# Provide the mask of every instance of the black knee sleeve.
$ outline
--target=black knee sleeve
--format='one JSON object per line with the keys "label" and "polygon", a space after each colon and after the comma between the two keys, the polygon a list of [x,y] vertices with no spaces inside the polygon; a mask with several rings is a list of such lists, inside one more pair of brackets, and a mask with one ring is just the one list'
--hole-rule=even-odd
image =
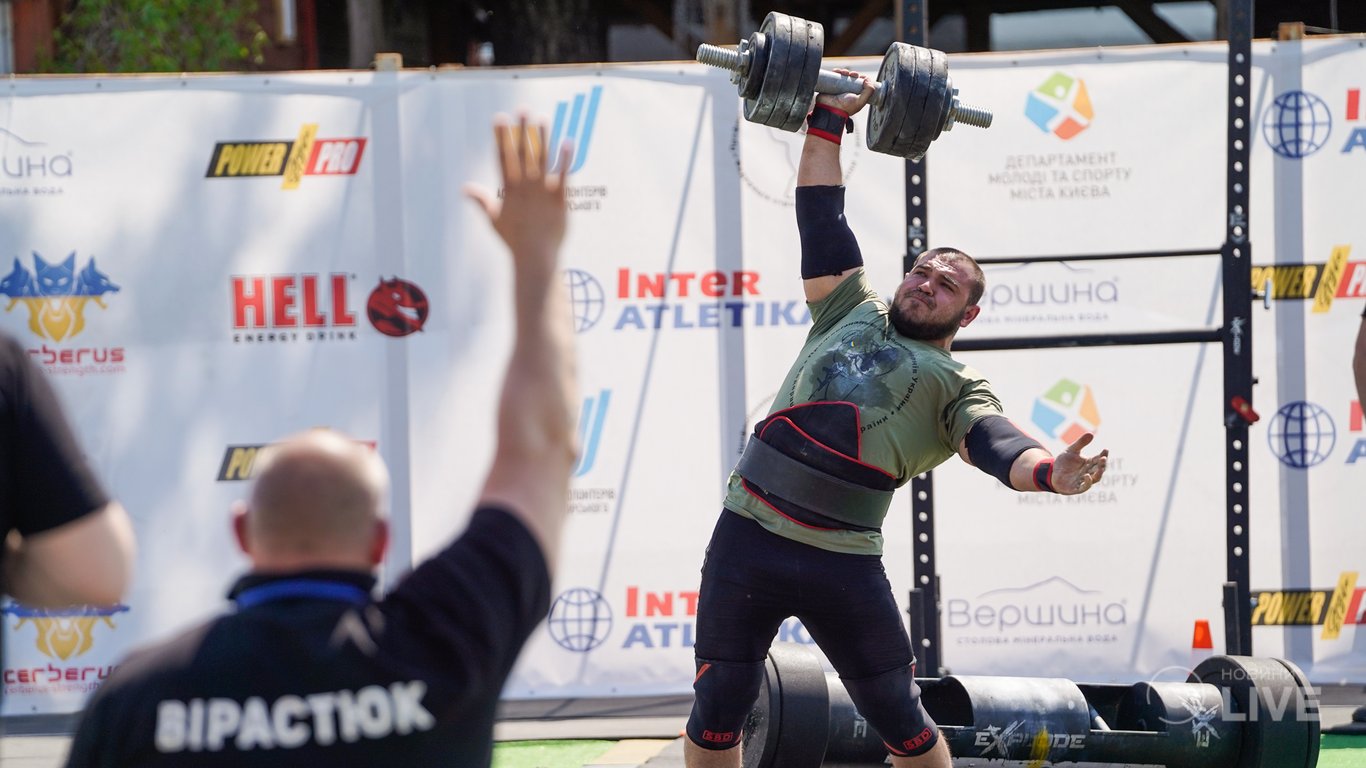
{"label": "black knee sleeve", "polygon": [[906,666],[873,677],[854,680],[841,679],[858,711],[876,731],[892,754],[898,756],[910,756],[924,754],[933,747],[938,737],[937,727],[920,702],[920,689],[913,679],[911,666]]}
{"label": "black knee sleeve", "polygon": [[696,659],[697,671],[694,683],[695,700],[687,725],[687,735],[694,744],[709,750],[723,750],[738,746],[745,721],[757,697],[764,676],[764,662],[731,662],[700,659]]}

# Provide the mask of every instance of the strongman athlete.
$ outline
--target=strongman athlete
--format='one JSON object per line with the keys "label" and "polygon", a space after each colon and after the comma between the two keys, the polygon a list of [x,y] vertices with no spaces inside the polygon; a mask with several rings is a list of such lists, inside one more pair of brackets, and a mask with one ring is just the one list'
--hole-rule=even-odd
{"label": "strongman athlete", "polygon": [[741,728],[760,688],[767,650],[782,620],[796,615],[836,669],[856,706],[883,739],[894,766],[950,768],[949,751],[920,702],[911,645],[881,562],[881,526],[895,489],[955,454],[1016,490],[1074,494],[1086,492],[1105,472],[1108,452],[1085,458],[1080,452],[1093,438],[1087,433],[1055,458],[1008,420],[986,379],[948,354],[954,335],[978,316],[985,278],[972,257],[943,247],[925,252],[899,285],[890,308],[867,283],[860,250],[846,222],[839,151],[841,137],[873,92],[866,78],[861,94],[820,95],[810,116],[798,173],[796,205],[802,252],[801,273],[814,324],[767,417],[758,423],[729,481],[724,507],[706,553],[698,609],[695,702],[687,727],[686,762],[690,768],[739,765]]}

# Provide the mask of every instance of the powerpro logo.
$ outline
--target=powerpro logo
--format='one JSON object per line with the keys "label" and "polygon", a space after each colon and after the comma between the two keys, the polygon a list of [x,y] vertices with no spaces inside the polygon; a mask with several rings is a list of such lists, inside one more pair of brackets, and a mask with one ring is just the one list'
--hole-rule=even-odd
{"label": "powerpro logo", "polygon": [[1366,298],[1366,260],[1350,261],[1351,244],[1334,245],[1325,263],[1253,266],[1252,271],[1252,287],[1256,290],[1265,290],[1269,284],[1271,298],[1275,300],[1312,300],[1312,312],[1316,314],[1330,312],[1335,299],[1351,299]]}
{"label": "powerpro logo", "polygon": [[1337,585],[1330,589],[1254,590],[1255,601],[1250,621],[1252,626],[1322,626],[1321,640],[1338,640],[1344,626],[1366,624],[1366,613],[1363,609],[1363,598],[1366,594],[1366,589],[1357,586],[1359,571],[1341,572]]}
{"label": "powerpro logo", "polygon": [[[254,444],[232,445],[227,446],[216,478],[218,482],[230,482],[250,480],[253,476],[256,462],[262,451],[274,444]],[[361,440],[357,443],[377,451],[377,442]]]}
{"label": "powerpro logo", "polygon": [[1070,140],[1089,127],[1094,117],[1094,109],[1084,80],[1056,71],[1028,95],[1025,107],[1025,116],[1042,131],[1050,133],[1062,140]]}
{"label": "powerpro logo", "polygon": [[302,126],[295,140],[233,141],[216,143],[206,173],[206,178],[282,177],[281,189],[296,190],[304,176],[326,176],[355,175],[359,170],[367,139],[358,137],[318,139],[318,124],[310,123]]}

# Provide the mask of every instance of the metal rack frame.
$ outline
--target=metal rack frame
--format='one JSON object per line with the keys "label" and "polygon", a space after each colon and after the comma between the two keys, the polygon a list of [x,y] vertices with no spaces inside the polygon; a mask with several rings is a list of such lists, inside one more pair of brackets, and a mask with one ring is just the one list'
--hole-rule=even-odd
{"label": "metal rack frame", "polygon": [[[1249,176],[1251,133],[1251,79],[1253,0],[1226,0],[1223,23],[1228,32],[1227,207],[1224,244],[1217,250],[1210,250],[983,258],[979,264],[1104,260],[1202,255],[1221,255],[1223,282],[1223,320],[1221,328],[1162,332],[963,340],[955,343],[956,350],[999,350],[1182,343],[1221,343],[1223,348],[1224,416],[1226,451],[1226,581],[1223,585],[1226,654],[1251,654],[1249,532],[1248,418],[1245,411],[1252,403],[1252,329],[1251,246],[1249,236]],[[910,591],[911,640],[919,661],[918,675],[942,676],[940,588],[936,559],[933,476],[929,471],[912,479],[912,542],[914,585]],[[905,172],[906,224],[906,271],[928,246],[927,162],[907,160]],[[901,40],[928,47],[928,0],[900,0],[899,8]]]}

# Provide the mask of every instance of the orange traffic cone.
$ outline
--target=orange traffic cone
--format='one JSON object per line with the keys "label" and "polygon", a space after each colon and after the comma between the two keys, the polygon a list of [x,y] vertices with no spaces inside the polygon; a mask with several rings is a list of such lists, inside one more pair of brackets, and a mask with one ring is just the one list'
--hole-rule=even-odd
{"label": "orange traffic cone", "polygon": [[1200,662],[1214,655],[1212,638],[1209,621],[1202,619],[1195,621],[1191,652],[1191,669],[1195,668]]}

